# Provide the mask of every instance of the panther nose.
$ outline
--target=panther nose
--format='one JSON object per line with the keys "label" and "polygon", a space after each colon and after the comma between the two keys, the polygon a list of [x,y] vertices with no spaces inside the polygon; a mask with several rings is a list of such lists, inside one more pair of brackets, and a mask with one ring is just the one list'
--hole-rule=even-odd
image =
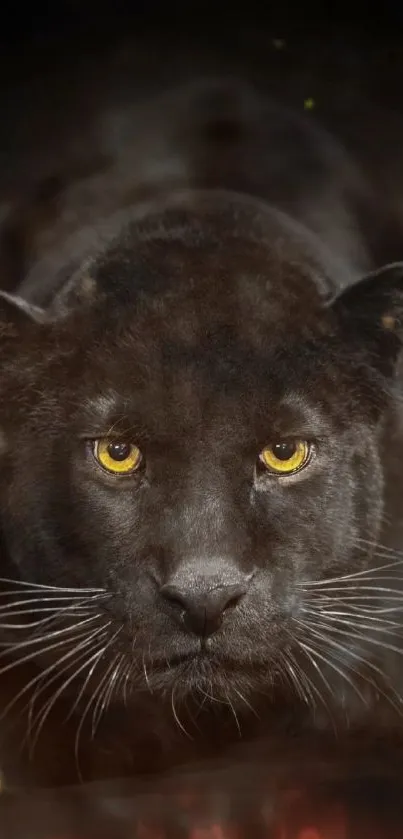
{"label": "panther nose", "polygon": [[220,629],[226,610],[237,606],[246,593],[247,587],[243,584],[217,586],[201,593],[190,589],[181,588],[173,585],[166,585],[161,588],[161,595],[174,606],[176,613],[189,632],[202,637],[208,637]]}

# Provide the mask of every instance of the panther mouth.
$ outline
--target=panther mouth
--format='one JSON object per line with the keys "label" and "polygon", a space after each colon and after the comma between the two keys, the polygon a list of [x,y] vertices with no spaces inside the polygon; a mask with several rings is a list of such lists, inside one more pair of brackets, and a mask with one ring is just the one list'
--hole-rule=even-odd
{"label": "panther mouth", "polygon": [[153,667],[156,669],[165,671],[170,670],[188,665],[202,665],[207,663],[212,664],[213,662],[213,656],[209,650],[200,644],[197,648],[192,650],[181,653],[177,653],[171,656],[153,662]]}

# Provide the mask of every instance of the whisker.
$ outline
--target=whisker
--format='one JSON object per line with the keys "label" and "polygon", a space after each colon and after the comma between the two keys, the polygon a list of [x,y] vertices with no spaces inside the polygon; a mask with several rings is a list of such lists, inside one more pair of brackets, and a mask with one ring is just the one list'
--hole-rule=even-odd
{"label": "whisker", "polygon": [[198,692],[203,695],[204,699],[204,701],[201,707],[203,707],[205,703],[205,700],[208,700],[214,703],[227,706],[228,703],[227,703],[226,699],[223,699],[218,696],[215,696],[211,693],[209,693],[200,687],[198,687]]}
{"label": "whisker", "polygon": [[[377,684],[365,674],[352,667],[354,673],[356,672],[358,676],[372,686],[398,711],[400,716],[403,712],[403,699],[389,683],[385,676],[385,673],[372,661],[365,660],[351,649],[347,648],[332,638],[324,635],[312,627],[308,624],[301,624],[309,631],[310,635],[319,639],[325,646],[326,652],[330,646],[334,648],[340,653],[345,655],[370,669],[380,677],[397,700],[397,705],[389,695]],[[365,636],[361,637],[350,633],[343,632],[344,636],[349,638],[353,637],[357,640],[368,640]],[[322,627],[328,631],[328,627]]]}
{"label": "whisker", "polygon": [[362,586],[351,587],[346,585],[345,587],[324,589],[320,591],[316,590],[302,589],[304,595],[309,598],[312,603],[317,603],[329,601],[337,602],[337,603],[346,599],[366,598],[372,602],[378,600],[382,602],[393,602],[400,599],[403,604],[403,591],[393,588],[386,590],[390,593],[381,590],[381,587],[373,586],[371,591],[368,593],[366,588]]}
{"label": "whisker", "polygon": [[42,590],[48,592],[60,592],[76,594],[77,593],[81,595],[84,593],[106,593],[106,589],[102,588],[96,588],[80,587],[76,588],[68,587],[63,587],[51,585],[47,585],[30,582],[26,582],[19,580],[2,577],[0,577],[0,583],[9,584],[22,587],[35,589],[36,590]]}
{"label": "whisker", "polygon": [[[301,679],[301,671],[292,655],[291,651],[287,650],[283,650],[282,657],[282,663],[284,663],[285,667],[281,674],[285,674],[287,680],[291,683],[291,687],[295,689],[298,697],[309,707],[311,707],[311,703],[314,708],[314,699],[309,690],[307,694],[306,686],[299,680],[294,668],[297,668]],[[290,658],[293,660],[291,664]]]}
{"label": "whisker", "polygon": [[[48,621],[34,621],[26,623],[21,624],[7,623],[0,623],[0,629],[7,631],[19,631],[37,629],[44,626]],[[78,615],[74,615],[74,617],[81,617],[79,618],[87,617],[91,615],[91,611],[85,611]],[[4,642],[0,642],[2,647],[8,646],[8,648],[13,648],[14,645],[11,641],[7,646]]]}
{"label": "whisker", "polygon": [[225,694],[226,698],[226,703],[230,709],[233,717],[234,718],[237,729],[239,738],[242,739],[242,733],[241,728],[238,717],[236,711],[236,710],[228,694],[227,693]]}
{"label": "whisker", "polygon": [[347,586],[332,586],[326,587],[326,592],[350,592],[354,591],[365,592],[369,591],[372,592],[376,592],[377,594],[386,593],[394,595],[395,599],[399,599],[403,602],[403,592],[399,594],[395,589],[381,586],[353,585]]}
{"label": "whisker", "polygon": [[[96,700],[103,686],[103,678],[95,688],[84,710],[77,728],[74,750],[75,754],[75,759],[77,771],[80,782],[84,782],[80,768],[79,757],[79,746],[81,733],[86,719],[91,707]],[[113,634],[105,646],[104,655],[110,647],[121,630],[120,626],[117,631]]]}
{"label": "whisker", "polygon": [[[37,677],[31,680],[30,687],[36,682],[35,690],[26,707],[29,705],[29,720],[32,721],[33,717],[35,703],[42,694],[55,682],[57,682],[61,674],[81,660],[83,656],[87,655],[87,647],[95,642],[97,644],[101,643],[103,635],[106,635],[107,630],[104,625],[89,633],[82,633],[78,638],[79,643],[73,648],[69,650],[63,655],[43,670],[41,669]],[[61,665],[67,661],[67,665],[61,669]],[[84,651],[79,655],[80,651]]]}
{"label": "whisker", "polygon": [[[298,679],[298,676],[295,672],[294,668],[296,668],[301,676],[301,671],[289,647],[283,649],[280,663],[285,665],[280,674],[285,676],[287,680],[296,691],[298,697],[310,708],[312,702],[312,707],[314,707],[315,703],[314,699],[309,690],[306,693],[306,684],[302,684]],[[296,643],[294,637],[290,630],[286,629],[287,634],[290,638],[292,643]]]}
{"label": "whisker", "polygon": [[150,685],[149,678],[146,665],[145,658],[145,653],[143,650],[142,662],[143,666],[143,670],[146,683],[148,691],[149,691],[151,695],[153,693],[152,689]]}
{"label": "whisker", "polygon": [[[57,691],[53,695],[49,702],[45,706],[33,722],[36,727],[35,736],[31,742],[30,757],[32,757],[42,729],[52,709],[59,698],[73,681],[79,676],[81,672],[91,664],[94,658],[98,655],[98,651],[88,659],[88,651],[84,650],[86,658],[84,662],[78,669],[74,669],[73,674],[67,679],[63,683]],[[78,663],[85,656],[81,656],[70,663],[60,671],[57,672],[57,678],[72,667],[76,668]],[[47,685],[41,689],[44,690],[50,685]],[[96,643],[102,643],[100,641]]]}
{"label": "whisker", "polygon": [[[337,598],[329,595],[324,595],[320,598],[314,598],[319,603],[328,603],[332,604],[336,602],[342,604],[347,603],[352,605],[348,608],[354,608],[354,604],[364,602],[366,605],[367,609],[376,610],[377,615],[383,612],[395,611],[398,612],[403,608],[403,603],[402,598],[396,597],[390,597],[371,595],[360,595],[347,595],[342,597],[338,596]],[[382,605],[388,602],[395,603],[396,599],[401,605],[392,607],[380,606],[376,604],[378,600]],[[358,606],[355,608],[363,608]]]}
{"label": "whisker", "polygon": [[[361,615],[369,615],[376,616],[377,620],[381,616],[388,614],[399,613],[403,610],[403,606],[387,607],[381,608],[380,606],[373,604],[365,606],[361,606],[355,605],[354,601],[350,601],[348,607],[352,614]],[[399,621],[399,627],[401,624]],[[344,601],[340,601],[341,603]]]}
{"label": "whisker", "polygon": [[349,612],[333,611],[318,609],[311,609],[302,607],[301,611],[308,615],[312,616],[316,620],[317,618],[321,619],[325,618],[331,626],[332,622],[350,627],[354,627],[371,630],[378,632],[390,632],[392,628],[399,629],[403,629],[402,624],[396,621],[387,620],[383,619],[380,626],[379,617],[369,614],[360,616],[368,623],[363,623],[354,619],[358,615],[353,615]]}
{"label": "whisker", "polygon": [[14,597],[21,598],[24,602],[28,599],[34,602],[55,602],[68,600],[72,602],[83,599],[100,600],[109,594],[104,590],[96,591],[84,588],[78,589],[73,592],[63,589],[43,589],[27,587],[23,587],[5,588],[0,586],[0,598],[7,598]]}
{"label": "whisker", "polygon": [[[400,717],[403,716],[403,699],[392,686],[384,673],[371,662],[365,661],[364,664],[372,670],[379,674],[382,679],[385,686],[391,693],[388,693],[381,687],[379,683],[370,678],[368,674],[360,671],[355,667],[350,668],[360,679],[374,688],[376,694],[380,694],[386,701],[396,712]],[[342,655],[336,652],[334,655],[337,660],[343,663]],[[325,649],[327,649],[327,642],[325,642]],[[357,661],[361,661],[357,655]],[[348,652],[347,648],[344,648],[346,652]],[[323,651],[323,646],[321,648]]]}
{"label": "whisker", "polygon": [[189,740],[193,740],[193,739],[180,720],[176,711],[174,694],[175,686],[173,686],[171,692],[171,706],[174,719],[178,726]]}
{"label": "whisker", "polygon": [[328,585],[330,583],[338,583],[343,581],[352,580],[366,576],[369,574],[374,574],[378,571],[386,570],[403,565],[403,558],[400,560],[382,565],[375,568],[374,567],[349,574],[328,578],[321,580],[306,580],[300,582],[296,581],[296,585],[299,587],[319,587]]}
{"label": "whisker", "polygon": [[341,669],[331,660],[314,649],[305,642],[299,640],[299,644],[303,650],[308,651],[315,657],[319,658],[325,664],[334,670],[351,686],[353,690],[359,697],[365,706],[369,706],[367,700],[354,683],[352,679]]}
{"label": "whisker", "polygon": [[[33,611],[42,611],[45,606],[41,606],[45,603],[47,608],[55,610],[58,608],[57,604],[66,602],[70,604],[70,608],[74,608],[77,604],[95,601],[96,603],[100,600],[99,596],[79,597],[75,595],[74,597],[65,596],[53,597],[42,596],[38,597],[30,597],[7,603],[0,606],[0,616],[3,612],[20,607],[30,606],[32,609],[32,605],[36,603],[40,604],[39,606],[33,609]],[[10,599],[11,595],[9,592],[6,599]],[[54,605],[49,606],[50,602]],[[20,597],[20,592],[18,594]]]}
{"label": "whisker", "polygon": [[[319,624],[328,631],[328,630],[332,629],[332,631],[349,638],[362,641],[389,651],[398,653],[399,655],[403,655],[403,650],[395,645],[383,641],[376,638],[373,638],[367,635],[362,635],[333,627],[328,624]],[[316,630],[306,622],[300,621],[311,633],[315,634]],[[352,651],[343,648],[343,651],[350,653],[348,655],[353,655]],[[381,673],[381,672],[378,668],[378,672]],[[336,643],[333,640],[332,643]],[[384,676],[383,672],[381,676]]]}
{"label": "whisker", "polygon": [[[117,696],[121,696],[124,703],[124,698],[123,691],[125,682],[125,678],[127,677],[128,668],[128,664],[125,660],[125,655],[122,653],[120,658],[119,671],[117,679],[114,686],[114,689]],[[108,707],[112,700],[113,690],[108,701]]]}
{"label": "whisker", "polygon": [[104,645],[98,652],[93,665],[91,667],[77,697],[67,716],[66,721],[67,721],[71,718],[78,707],[94,672],[99,661],[102,657],[107,649],[107,645]]}
{"label": "whisker", "polygon": [[[76,667],[80,661],[88,656],[88,644],[84,644],[81,649],[81,654],[77,655],[77,648],[73,651],[75,655],[72,659],[69,655],[64,656],[51,666],[40,673],[36,679],[31,680],[30,687],[36,682],[35,690],[27,703],[22,710],[25,711],[28,707],[28,719],[27,738],[30,742],[33,726],[40,716],[41,710],[34,719],[35,704],[41,695],[53,684],[59,680],[60,676],[72,667]],[[67,659],[69,659],[64,667],[59,666]],[[102,638],[96,641],[96,646],[102,642]],[[89,641],[92,645],[93,638],[91,634]],[[19,694],[19,698],[25,690],[25,689]]]}
{"label": "whisker", "polygon": [[128,665],[123,684],[122,693],[123,703],[125,707],[126,708],[127,708],[128,702],[127,691],[127,687],[129,679],[130,679],[131,671],[130,667]]}
{"label": "whisker", "polygon": [[[2,721],[5,717],[23,695],[35,685],[43,680],[45,676],[51,673],[60,666],[63,662],[85,646],[91,643],[96,634],[102,630],[98,629],[93,633],[87,634],[89,632],[81,633],[76,640],[84,642],[66,653],[62,658],[54,662],[38,674],[26,684],[4,709],[1,710],[0,719]],[[57,646],[67,643],[65,639],[63,642],[59,642]],[[4,671],[3,669],[0,673],[1,675]]]}
{"label": "whisker", "polygon": [[[397,556],[402,556],[402,551],[383,544],[377,541],[371,540],[364,537],[359,536],[354,539],[355,543],[361,543],[367,547],[374,547],[378,550],[380,550],[390,555]],[[391,521],[388,522],[391,523]]]}
{"label": "whisker", "polygon": [[[288,653],[292,658],[295,667],[297,667],[300,674],[300,678],[307,682],[309,687],[316,695],[325,709],[333,726],[334,731],[337,731],[337,727],[331,709],[320,691],[310,678],[300,666],[291,653]],[[307,650],[303,650],[298,639],[294,639],[294,640],[308,659],[329,692],[330,697],[334,697],[334,692],[330,684],[324,675],[318,664]],[[312,706],[315,713],[315,704],[314,700]]]}
{"label": "whisker", "polygon": [[[369,553],[372,568],[375,568],[379,566],[372,566],[373,559],[384,561],[388,565],[398,568],[401,564],[403,560],[403,555],[401,551],[390,553],[384,550],[374,550]],[[359,552],[368,558],[368,548],[365,546],[356,544],[354,547],[354,552]]]}
{"label": "whisker", "polygon": [[256,710],[252,705],[235,686],[230,687],[237,695],[240,699],[246,706],[254,715],[257,719],[260,719],[260,717]]}
{"label": "whisker", "polygon": [[[329,651],[329,647],[333,647],[337,651],[333,653],[337,660],[337,653],[346,655],[360,664],[364,663],[362,657],[348,648],[345,647],[330,636],[319,631],[317,622],[314,627],[306,622],[298,620],[296,622],[304,628],[310,635],[312,639],[316,639],[323,644],[327,653]],[[366,666],[370,667],[378,673],[383,679],[385,675],[371,662],[365,661]],[[363,679],[362,674],[354,666],[353,668],[350,663],[349,668]],[[321,624],[321,628],[327,632],[329,626]],[[352,637],[345,633],[343,633],[348,637]],[[340,660],[344,663],[344,659]]]}
{"label": "whisker", "polygon": [[[92,714],[92,720],[91,737],[94,739],[99,723],[108,705],[108,696],[112,682],[112,687],[116,676],[116,663],[119,659],[121,655],[117,654],[107,670],[104,678],[105,690],[101,691],[93,707]],[[109,678],[111,670],[113,675]]]}
{"label": "whisker", "polygon": [[[379,583],[392,582],[400,583],[400,585],[403,585],[403,569],[402,574],[396,575],[382,575],[377,573],[372,575],[366,575],[363,581],[366,584],[371,582],[379,584]],[[333,581],[324,581],[327,587],[329,582],[329,587],[334,585]],[[362,577],[357,580],[353,578],[352,583],[356,582],[361,583]],[[351,586],[347,585],[342,588],[347,589]]]}
{"label": "whisker", "polygon": [[[38,620],[27,621],[21,624],[0,622],[0,629],[7,630],[28,630],[48,625],[60,618],[65,617],[73,617],[73,618],[90,616],[94,613],[93,609],[85,608],[76,605],[56,609],[49,607],[45,607],[42,609],[33,610],[36,612],[43,613],[50,613],[45,617]],[[25,610],[21,609],[13,612],[8,612],[7,619],[11,617],[20,617],[25,615],[32,616],[32,610]],[[0,609],[0,619],[2,614]]]}
{"label": "whisker", "polygon": [[[29,636],[29,639],[16,643],[12,641],[2,641],[0,645],[4,650],[0,653],[0,659],[5,657],[10,653],[10,649],[14,653],[44,641],[46,641],[71,633],[76,629],[88,624],[92,621],[99,617],[96,613],[90,617],[76,623],[72,626],[65,627],[46,633],[47,635],[39,634],[34,637]],[[39,654],[39,651],[33,653],[33,655]],[[0,669],[0,673],[2,673],[3,669]]]}
{"label": "whisker", "polygon": [[[382,608],[375,605],[366,607],[354,605],[353,601],[349,606],[352,610],[356,610],[356,614],[369,615],[375,615],[379,618],[380,616],[398,614],[403,610],[403,606],[388,607]],[[401,624],[399,620],[399,627]],[[383,617],[382,620],[386,620]]]}
{"label": "whisker", "polygon": [[[69,635],[56,642],[38,650],[34,650],[21,658],[19,658],[0,668],[0,677],[14,668],[31,661],[38,656],[43,655],[57,649],[74,640],[73,633],[82,626],[86,625],[97,618],[97,614],[93,617],[87,619],[72,627],[68,627]],[[50,633],[45,639],[37,638],[35,642],[47,640],[51,637],[53,638],[62,634],[65,635],[67,630],[57,630],[59,631]],[[25,644],[18,644],[12,648],[13,653],[16,648],[23,648]],[[30,646],[31,642],[28,640],[26,646]],[[0,657],[5,653],[0,653]],[[7,650],[8,654],[11,650]]]}
{"label": "whisker", "polygon": [[[72,612],[75,614],[75,612],[85,607],[80,605],[83,601],[78,601],[78,603],[60,608],[56,608],[55,606],[47,606],[39,607],[34,609],[30,608],[15,608],[15,604],[8,604],[8,607],[4,609],[0,608],[0,619],[4,615],[7,619],[12,616],[31,615],[46,613],[61,614]],[[87,606],[86,611],[95,611],[88,606]]]}
{"label": "whisker", "polygon": [[368,555],[368,553],[373,557],[382,558],[390,560],[393,559],[398,560],[402,559],[403,555],[402,551],[384,546],[363,542],[357,539],[353,545],[353,549],[356,551],[360,551]]}
{"label": "whisker", "polygon": [[184,702],[184,706],[186,710],[187,715],[191,721],[194,727],[201,736],[202,732],[199,725],[197,721],[197,718],[198,712],[200,708],[199,703],[197,703],[198,706],[196,710],[196,717],[194,714],[189,708],[188,701],[187,703],[187,699],[185,696]]}

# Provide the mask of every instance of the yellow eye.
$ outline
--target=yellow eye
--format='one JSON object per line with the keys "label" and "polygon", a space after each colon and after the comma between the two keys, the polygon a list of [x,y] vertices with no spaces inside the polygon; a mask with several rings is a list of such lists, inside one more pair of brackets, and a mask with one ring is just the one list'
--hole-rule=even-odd
{"label": "yellow eye", "polygon": [[137,470],[141,464],[142,456],[138,447],[124,441],[115,441],[108,439],[102,439],[94,442],[93,450],[95,458],[100,465],[108,472],[117,475],[127,475]]}
{"label": "yellow eye", "polygon": [[260,460],[269,472],[276,475],[289,475],[295,473],[303,468],[308,463],[310,455],[311,448],[308,442],[302,440],[300,441],[280,441],[264,448],[260,455]]}

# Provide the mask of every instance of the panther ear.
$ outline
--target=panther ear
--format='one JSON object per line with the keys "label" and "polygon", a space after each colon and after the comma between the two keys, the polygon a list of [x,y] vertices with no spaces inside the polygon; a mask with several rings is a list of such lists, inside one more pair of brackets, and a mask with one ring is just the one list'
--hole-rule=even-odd
{"label": "panther ear", "polygon": [[37,323],[44,323],[46,318],[44,310],[36,306],[31,304],[19,296],[12,295],[4,291],[0,291],[0,344],[19,337],[24,329],[28,326]]}
{"label": "panther ear", "polygon": [[330,306],[336,318],[337,328],[342,339],[354,354],[358,354],[385,376],[392,376],[403,344],[403,262],[388,265],[370,274],[343,292],[331,302]]}

